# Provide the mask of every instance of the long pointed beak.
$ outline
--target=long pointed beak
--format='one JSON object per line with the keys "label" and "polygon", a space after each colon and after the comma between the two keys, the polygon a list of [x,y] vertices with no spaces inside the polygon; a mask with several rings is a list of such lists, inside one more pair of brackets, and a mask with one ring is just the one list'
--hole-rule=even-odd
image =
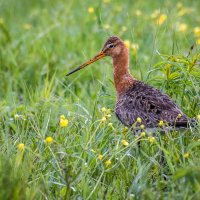
{"label": "long pointed beak", "polygon": [[95,56],[95,57],[84,63],[70,72],[65,76],[68,76],[76,72],[76,71],[80,71],[78,70],[82,69],[87,66],[94,62],[95,62],[100,59],[106,56],[106,54],[102,51]]}

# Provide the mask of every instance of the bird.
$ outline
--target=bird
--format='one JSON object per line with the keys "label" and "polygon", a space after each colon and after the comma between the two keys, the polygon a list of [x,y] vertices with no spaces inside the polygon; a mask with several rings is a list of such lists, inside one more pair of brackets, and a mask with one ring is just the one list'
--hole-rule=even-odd
{"label": "bird", "polygon": [[113,65],[113,69],[114,85],[116,90],[117,96],[117,101],[115,107],[115,113],[117,117],[125,126],[138,128],[142,125],[150,129],[160,128],[162,126],[174,128],[186,128],[190,125],[191,119],[187,115],[183,113],[175,103],[167,94],[163,93],[159,90],[141,81],[136,79],[130,74],[129,67],[129,51],[122,39],[116,36],[112,36],[107,39],[101,51],[94,57],[76,68],[67,74],[66,77],[78,71],[104,57],[108,56],[112,58]]}

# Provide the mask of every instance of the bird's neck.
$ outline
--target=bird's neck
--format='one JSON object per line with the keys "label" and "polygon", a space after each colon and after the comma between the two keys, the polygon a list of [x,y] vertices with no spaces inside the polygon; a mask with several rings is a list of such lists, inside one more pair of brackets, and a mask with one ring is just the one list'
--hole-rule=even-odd
{"label": "bird's neck", "polygon": [[131,75],[129,71],[129,54],[128,49],[124,48],[124,50],[117,56],[113,57],[114,75],[114,82],[118,97],[119,97],[120,93],[121,94],[127,90],[133,85],[135,81],[133,77]]}

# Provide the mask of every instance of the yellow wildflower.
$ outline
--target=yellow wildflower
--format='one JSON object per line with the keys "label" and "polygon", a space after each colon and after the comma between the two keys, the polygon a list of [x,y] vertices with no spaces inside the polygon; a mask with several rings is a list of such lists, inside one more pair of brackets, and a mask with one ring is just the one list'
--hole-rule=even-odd
{"label": "yellow wildflower", "polygon": [[167,19],[167,15],[163,14],[161,14],[156,20],[156,24],[158,25],[162,25],[166,20]]}
{"label": "yellow wildflower", "polygon": [[149,141],[152,145],[155,141],[155,137],[151,137],[153,136],[149,137]]}
{"label": "yellow wildflower", "polygon": [[200,123],[200,114],[198,116],[197,114],[197,119]]}
{"label": "yellow wildflower", "polygon": [[102,117],[101,122],[104,122],[102,123],[106,122],[107,118],[106,120],[106,117]]}
{"label": "yellow wildflower", "polygon": [[184,158],[188,158],[189,157],[189,153],[187,151],[184,155]]}
{"label": "yellow wildflower", "polygon": [[142,14],[141,10],[136,10],[135,13],[136,16],[141,16]]}
{"label": "yellow wildflower", "polygon": [[23,27],[25,30],[30,30],[32,27],[32,25],[30,24],[24,24]]}
{"label": "yellow wildflower", "polygon": [[25,116],[17,114],[15,114],[14,117],[16,119],[22,120],[26,120]]}
{"label": "yellow wildflower", "polygon": [[94,8],[93,7],[89,7],[88,9],[88,13],[94,13]]}
{"label": "yellow wildflower", "polygon": [[142,120],[139,116],[137,119],[138,124],[139,123],[143,122],[142,121]]}
{"label": "yellow wildflower", "polygon": [[161,122],[160,120],[158,124],[161,128],[164,124],[164,123],[161,119]]}
{"label": "yellow wildflower", "polygon": [[178,31],[183,32],[183,33],[186,32],[188,27],[187,24],[183,23],[179,24],[178,25]]}
{"label": "yellow wildflower", "polygon": [[111,160],[109,158],[105,163],[107,167],[111,165]]}
{"label": "yellow wildflower", "polygon": [[146,133],[145,132],[141,132],[141,136],[144,137],[145,137]]}
{"label": "yellow wildflower", "polygon": [[104,107],[102,107],[101,110],[102,112],[106,112],[108,110]]}
{"label": "yellow wildflower", "polygon": [[101,154],[98,155],[98,160],[102,161],[101,160],[103,159],[103,155]]}
{"label": "yellow wildflower", "polygon": [[122,140],[121,142],[124,146],[128,146],[129,144],[126,140]]}
{"label": "yellow wildflower", "polygon": [[200,37],[200,27],[195,27],[193,30],[195,37]]}
{"label": "yellow wildflower", "polygon": [[109,118],[111,117],[111,114],[107,114],[106,117]]}
{"label": "yellow wildflower", "polygon": [[183,115],[179,113],[177,117],[177,118],[181,118],[182,116]]}
{"label": "yellow wildflower", "polygon": [[103,29],[109,29],[110,27],[110,25],[109,24],[105,24],[103,27],[105,28]]}
{"label": "yellow wildflower", "polygon": [[61,114],[60,119],[60,123],[59,121],[60,127],[66,127],[68,125],[68,121],[63,114],[62,116]]}
{"label": "yellow wildflower", "polygon": [[109,114],[111,113],[111,109],[107,109],[106,113]]}
{"label": "yellow wildflower", "polygon": [[129,40],[125,40],[124,43],[126,47],[126,48],[130,48],[130,44],[131,44]]}
{"label": "yellow wildflower", "polygon": [[65,117],[66,116],[62,115],[61,114],[60,119],[65,119]]}
{"label": "yellow wildflower", "polygon": [[50,144],[51,143],[53,142],[53,138],[49,136],[47,138],[46,136],[45,142]]}
{"label": "yellow wildflower", "polygon": [[25,147],[26,146],[22,143],[19,143],[18,146],[17,146],[19,151],[23,151]]}
{"label": "yellow wildflower", "polygon": [[122,31],[125,32],[127,31],[127,27],[126,26],[122,26]]}
{"label": "yellow wildflower", "polygon": [[142,124],[141,126],[140,124],[140,128],[143,129],[146,127]]}
{"label": "yellow wildflower", "polygon": [[196,40],[197,45],[200,45],[200,38]]}
{"label": "yellow wildflower", "polygon": [[123,133],[129,132],[128,131],[128,127],[124,127],[123,129]]}
{"label": "yellow wildflower", "polygon": [[110,127],[113,127],[113,124],[112,123],[108,123],[109,128]]}

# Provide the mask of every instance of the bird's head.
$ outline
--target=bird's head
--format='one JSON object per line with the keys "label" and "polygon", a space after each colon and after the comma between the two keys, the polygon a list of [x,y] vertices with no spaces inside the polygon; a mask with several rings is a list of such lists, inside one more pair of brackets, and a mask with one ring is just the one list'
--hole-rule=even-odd
{"label": "bird's head", "polygon": [[102,50],[94,57],[88,61],[84,63],[67,74],[67,76],[68,76],[77,71],[91,64],[91,63],[95,62],[100,59],[106,56],[109,56],[113,58],[117,57],[124,49],[126,49],[124,42],[119,38],[115,36],[111,36],[105,43]]}
{"label": "bird's head", "polygon": [[117,56],[124,50],[125,46],[123,41],[119,38],[115,36],[110,37],[107,41],[106,41],[102,50],[102,52],[104,52],[106,56],[108,56],[113,57],[113,58]]}

